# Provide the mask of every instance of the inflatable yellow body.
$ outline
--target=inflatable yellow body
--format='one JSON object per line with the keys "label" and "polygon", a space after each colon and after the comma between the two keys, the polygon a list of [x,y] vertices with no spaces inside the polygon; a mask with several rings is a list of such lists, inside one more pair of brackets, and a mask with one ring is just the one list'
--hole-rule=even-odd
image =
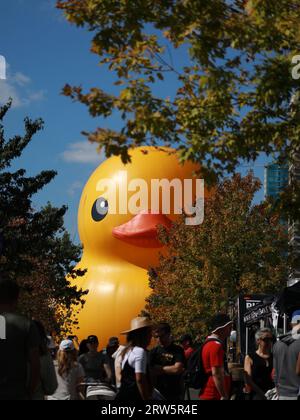
{"label": "inflatable yellow body", "polygon": [[[170,215],[150,214],[151,192],[151,180],[191,179],[197,167],[189,162],[181,166],[175,153],[168,149],[163,150],[148,147],[131,150],[131,163],[124,165],[119,157],[112,157],[99,166],[91,176],[85,187],[81,198],[78,217],[80,238],[83,245],[83,257],[77,268],[88,270],[84,277],[76,279],[75,283],[78,287],[89,291],[84,308],[78,316],[79,326],[78,334],[81,340],[92,334],[98,335],[102,348],[111,336],[117,336],[129,327],[131,319],[139,315],[145,304],[145,299],[149,294],[147,269],[157,264],[159,254],[162,250],[158,241],[156,228],[159,223],[168,227],[175,218],[174,208],[171,204]],[[142,208],[135,217],[127,208],[134,202]],[[148,200],[137,200],[137,186],[142,184],[140,188]],[[172,192],[171,203],[174,197]]]}

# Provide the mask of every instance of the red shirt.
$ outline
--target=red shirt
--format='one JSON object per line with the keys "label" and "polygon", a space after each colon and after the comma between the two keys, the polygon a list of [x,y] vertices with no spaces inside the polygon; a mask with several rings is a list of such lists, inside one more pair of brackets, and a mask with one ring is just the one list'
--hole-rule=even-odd
{"label": "red shirt", "polygon": [[189,348],[184,349],[184,352],[186,360],[188,360],[193,353],[194,351],[195,350],[191,347],[187,347]]}
{"label": "red shirt", "polygon": [[[224,355],[225,353],[222,344],[216,341],[213,341],[206,344],[203,349],[202,353],[203,365],[206,373],[209,374],[212,372],[212,368],[220,367],[224,367]],[[221,396],[218,391],[215,385],[213,377],[209,376],[208,382],[199,398],[202,400],[220,400]]]}

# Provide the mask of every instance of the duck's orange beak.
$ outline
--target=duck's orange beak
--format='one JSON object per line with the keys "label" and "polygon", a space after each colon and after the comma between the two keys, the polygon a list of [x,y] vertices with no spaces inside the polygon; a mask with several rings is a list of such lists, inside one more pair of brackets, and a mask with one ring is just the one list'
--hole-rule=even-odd
{"label": "duck's orange beak", "polygon": [[172,226],[172,222],[167,216],[160,214],[152,214],[147,211],[143,211],[128,222],[118,227],[114,228],[112,233],[114,237],[125,242],[135,246],[146,248],[160,248],[163,246],[158,238],[158,232],[157,228],[160,224],[169,230]]}

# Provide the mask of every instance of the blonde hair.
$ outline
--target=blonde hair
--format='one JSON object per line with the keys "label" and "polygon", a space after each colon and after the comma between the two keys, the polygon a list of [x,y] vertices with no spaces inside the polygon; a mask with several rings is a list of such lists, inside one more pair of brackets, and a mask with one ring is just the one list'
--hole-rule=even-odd
{"label": "blonde hair", "polygon": [[63,351],[59,350],[58,353],[57,357],[58,365],[58,372],[61,377],[66,377],[70,372],[77,364],[77,352],[76,350],[68,351]]}

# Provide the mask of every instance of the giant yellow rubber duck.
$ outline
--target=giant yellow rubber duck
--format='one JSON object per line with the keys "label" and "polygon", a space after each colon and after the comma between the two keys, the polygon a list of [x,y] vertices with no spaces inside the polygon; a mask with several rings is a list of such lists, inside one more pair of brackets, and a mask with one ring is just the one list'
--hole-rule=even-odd
{"label": "giant yellow rubber duck", "polygon": [[[176,217],[173,202],[175,193],[172,189],[170,211],[168,215],[162,213],[162,202],[154,212],[150,204],[152,199],[151,188],[153,180],[176,180],[192,179],[198,167],[190,162],[180,165],[176,152],[171,149],[159,149],[151,147],[143,147],[130,150],[131,163],[124,165],[119,157],[109,158],[97,168],[88,181],[83,191],[80,203],[78,217],[80,239],[83,245],[83,257],[77,268],[87,269],[85,276],[76,279],[76,285],[85,290],[89,290],[84,307],[78,315],[79,327],[78,336],[82,339],[93,334],[98,336],[102,346],[106,344],[109,337],[116,336],[128,328],[131,319],[137,317],[145,305],[145,299],[149,294],[147,268],[157,265],[159,253],[162,249],[157,236],[157,225],[163,225],[168,229]],[[128,211],[130,205],[137,207],[135,215]],[[162,196],[160,191],[160,201]]]}

